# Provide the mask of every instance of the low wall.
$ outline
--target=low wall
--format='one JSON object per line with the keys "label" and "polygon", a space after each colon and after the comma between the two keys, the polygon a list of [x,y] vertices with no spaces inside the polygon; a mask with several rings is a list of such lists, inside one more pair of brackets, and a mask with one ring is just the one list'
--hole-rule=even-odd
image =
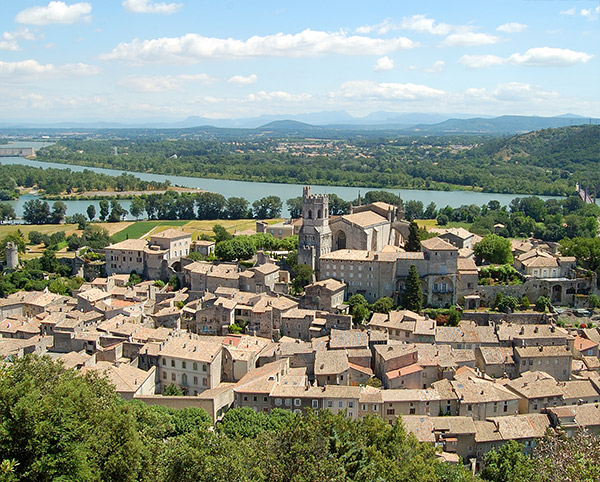
{"label": "low wall", "polygon": [[528,313],[510,313],[510,314],[495,312],[464,312],[462,315],[462,320],[472,321],[479,325],[486,326],[492,323],[496,324],[502,321],[518,324],[547,324],[554,320],[553,315],[548,313],[540,313],[536,312]]}

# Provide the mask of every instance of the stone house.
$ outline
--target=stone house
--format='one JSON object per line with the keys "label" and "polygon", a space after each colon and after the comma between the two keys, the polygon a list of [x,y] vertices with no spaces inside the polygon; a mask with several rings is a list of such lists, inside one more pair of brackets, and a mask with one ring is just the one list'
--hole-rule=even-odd
{"label": "stone house", "polygon": [[219,341],[202,340],[195,335],[178,335],[163,343],[158,354],[159,368],[159,376],[161,392],[172,383],[176,384],[186,393],[195,395],[207,389],[216,387],[221,382],[223,347]]}
{"label": "stone house", "polygon": [[551,375],[557,380],[569,380],[571,376],[572,361],[573,357],[571,350],[568,346],[532,346],[528,347],[515,347],[514,352],[516,365],[518,374],[521,375],[528,371],[542,371]]}

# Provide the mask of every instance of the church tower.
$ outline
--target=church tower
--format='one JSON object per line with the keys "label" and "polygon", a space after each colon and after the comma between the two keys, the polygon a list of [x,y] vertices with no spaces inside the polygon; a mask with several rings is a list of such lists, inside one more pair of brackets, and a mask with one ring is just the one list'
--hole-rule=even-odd
{"label": "church tower", "polygon": [[299,234],[298,263],[309,265],[317,274],[319,270],[319,256],[330,253],[332,248],[332,237],[331,230],[329,226],[329,204],[328,195],[312,194],[309,186],[303,187],[302,208],[302,225]]}

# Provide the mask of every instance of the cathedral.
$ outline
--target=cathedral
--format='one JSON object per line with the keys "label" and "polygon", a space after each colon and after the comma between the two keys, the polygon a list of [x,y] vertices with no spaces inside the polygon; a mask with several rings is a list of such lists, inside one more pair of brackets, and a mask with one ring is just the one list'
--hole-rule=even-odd
{"label": "cathedral", "polygon": [[309,186],[303,188],[302,209],[303,222],[299,234],[298,263],[310,265],[318,276],[319,269],[319,258],[334,251],[343,250],[362,250],[378,252],[383,250],[387,246],[403,246],[408,236],[409,224],[405,219],[400,198],[397,207],[381,202],[377,202],[362,206],[352,206],[350,214],[330,217],[328,196],[312,194]]}

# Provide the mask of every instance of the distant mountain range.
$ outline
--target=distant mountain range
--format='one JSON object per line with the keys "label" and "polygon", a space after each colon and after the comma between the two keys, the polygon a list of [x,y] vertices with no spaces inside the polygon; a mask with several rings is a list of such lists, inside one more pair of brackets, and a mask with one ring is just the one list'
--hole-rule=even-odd
{"label": "distant mountain range", "polygon": [[242,119],[216,119],[194,116],[178,122],[121,123],[101,122],[63,122],[50,124],[26,123],[0,123],[0,129],[130,129],[186,129],[193,128],[233,130],[237,129],[252,130],[257,133],[275,131],[281,134],[288,133],[319,132],[324,134],[328,131],[384,131],[407,135],[481,134],[486,135],[510,135],[528,132],[546,128],[554,128],[591,123],[600,124],[600,118],[588,118],[570,113],[552,117],[522,116],[511,116],[507,115],[498,117],[484,116],[475,117],[465,114],[409,113],[375,112],[363,117],[354,117],[344,111],[325,111],[321,112],[293,115],[264,115],[259,117]]}

